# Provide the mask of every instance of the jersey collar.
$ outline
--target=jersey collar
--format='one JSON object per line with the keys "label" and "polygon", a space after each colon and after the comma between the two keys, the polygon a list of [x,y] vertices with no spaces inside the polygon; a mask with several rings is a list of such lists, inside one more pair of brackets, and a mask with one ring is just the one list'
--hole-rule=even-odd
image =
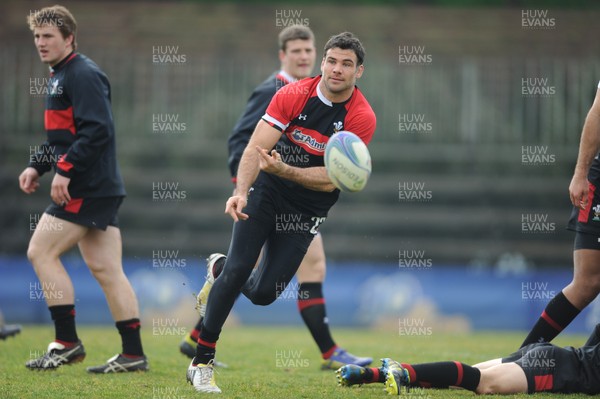
{"label": "jersey collar", "polygon": [[336,104],[345,104],[351,100],[352,99],[357,88],[356,84],[352,93],[350,97],[346,100],[340,103],[335,103],[332,102],[328,99],[325,96],[322,92],[320,88],[320,83],[323,78],[321,74],[319,82],[316,89],[317,95],[320,100],[326,105],[332,107]]}
{"label": "jersey collar", "polygon": [[286,84],[291,83],[296,81],[296,79],[294,78],[282,69],[282,70],[279,71],[277,75],[281,76],[285,81]]}
{"label": "jersey collar", "polygon": [[71,53],[58,63],[52,67],[49,67],[50,71],[51,76],[55,73],[74,58],[76,57],[77,53],[73,52],[71,52]]}
{"label": "jersey collar", "polygon": [[325,97],[320,88],[320,84],[321,80],[320,79],[316,89],[318,98],[326,105],[333,107],[333,103]]}

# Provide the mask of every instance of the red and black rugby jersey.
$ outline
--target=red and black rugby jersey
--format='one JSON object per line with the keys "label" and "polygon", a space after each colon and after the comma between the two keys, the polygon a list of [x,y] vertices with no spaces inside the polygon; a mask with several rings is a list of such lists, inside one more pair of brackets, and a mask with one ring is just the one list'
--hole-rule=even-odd
{"label": "red and black rugby jersey", "polygon": [[[376,125],[376,117],[371,107],[359,89],[355,87],[352,96],[344,103],[332,103],[321,92],[319,88],[321,76],[317,76],[286,85],[277,92],[268,107],[263,119],[273,127],[281,131],[282,136],[275,148],[282,155],[282,159],[285,163],[302,168],[324,166],[324,151],[329,138],[335,133],[343,130],[355,133],[368,145],[374,133]],[[325,216],[332,205],[337,201],[339,190],[331,192],[321,192],[308,189],[300,185],[273,175],[261,172],[262,178],[267,178],[282,190],[284,196],[299,206],[320,216]]]}
{"label": "red and black rugby jersey", "polygon": [[116,156],[115,132],[111,104],[111,93],[110,84],[107,77],[93,61],[80,53],[72,53],[52,68],[47,91],[44,120],[47,139],[39,153],[31,159],[29,166],[34,167],[40,175],[54,167],[56,173],[70,178],[69,193],[74,198],[118,196],[126,195]]}

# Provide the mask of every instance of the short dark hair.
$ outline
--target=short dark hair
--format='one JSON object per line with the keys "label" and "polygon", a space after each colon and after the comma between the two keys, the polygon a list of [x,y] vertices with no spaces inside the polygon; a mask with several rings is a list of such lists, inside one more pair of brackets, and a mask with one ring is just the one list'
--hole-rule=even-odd
{"label": "short dark hair", "polygon": [[343,50],[349,49],[354,51],[357,58],[358,66],[362,65],[364,61],[365,54],[365,50],[361,42],[355,35],[350,32],[342,32],[342,33],[332,36],[325,45],[324,50],[324,57],[329,49],[334,48],[339,48]]}
{"label": "short dark hair", "polygon": [[287,42],[293,40],[301,39],[302,40],[310,40],[314,42],[314,35],[312,31],[309,27],[302,25],[292,25],[287,27],[280,32],[278,36],[278,41],[279,47],[282,51],[286,51]]}
{"label": "short dark hair", "polygon": [[74,17],[66,7],[59,5],[53,5],[55,6],[46,7],[29,14],[27,18],[27,21],[31,30],[45,26],[56,26],[65,40],[69,35],[73,35],[72,49],[75,51],[77,47],[76,37],[77,29],[77,23]]}

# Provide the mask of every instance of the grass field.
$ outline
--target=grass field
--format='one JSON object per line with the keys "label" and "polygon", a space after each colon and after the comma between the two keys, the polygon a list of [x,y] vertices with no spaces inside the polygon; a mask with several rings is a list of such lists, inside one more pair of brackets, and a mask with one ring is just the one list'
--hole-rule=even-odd
{"label": "grass field", "polygon": [[[185,380],[185,374],[189,361],[177,351],[181,335],[165,335],[164,330],[158,333],[150,327],[142,328],[145,351],[150,360],[151,372],[110,375],[90,375],[84,370],[88,366],[100,364],[120,350],[120,341],[116,328],[80,326],[78,333],[85,345],[87,356],[83,363],[62,367],[54,372],[31,372],[24,367],[25,360],[43,353],[47,344],[53,337],[53,326],[25,326],[21,334],[0,343],[0,398],[130,398],[176,399],[200,397]],[[236,327],[225,329],[219,344],[218,359],[230,365],[225,369],[218,369],[217,382],[223,392],[222,398],[387,398],[381,384],[347,388],[337,387],[334,371],[321,371],[319,354],[306,329],[277,327]],[[385,356],[408,362],[458,360],[470,364],[505,355],[514,350],[523,339],[524,333],[478,333],[465,336],[434,334],[426,336],[400,336],[391,332],[341,329],[335,328],[335,338],[355,354],[372,356],[375,360]],[[475,397],[472,392],[453,390],[417,390],[405,397],[422,399]],[[560,345],[581,345],[586,337],[566,335],[555,341]],[[583,398],[587,395],[560,395],[561,398]],[[537,394],[541,398],[557,397],[551,394]]]}

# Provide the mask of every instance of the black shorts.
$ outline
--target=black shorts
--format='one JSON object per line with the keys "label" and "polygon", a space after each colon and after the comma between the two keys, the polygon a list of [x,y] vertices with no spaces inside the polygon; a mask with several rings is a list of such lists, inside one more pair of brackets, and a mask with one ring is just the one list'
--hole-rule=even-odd
{"label": "black shorts", "polygon": [[600,235],[592,234],[585,233],[577,231],[576,234],[574,244],[574,250],[585,249],[600,250]]}
{"label": "black shorts", "polygon": [[[584,210],[573,206],[567,227],[570,230],[591,235],[597,238],[600,237],[600,193],[596,193],[597,189],[595,185],[589,182],[588,206]],[[600,249],[600,248],[587,248],[590,249]]]}
{"label": "black shorts", "polygon": [[572,347],[561,348],[549,343],[536,343],[525,346],[518,351],[502,359],[503,363],[513,362],[519,365],[525,373],[528,385],[528,393],[542,392],[547,391],[558,393],[575,393],[596,394],[600,392],[600,380],[598,376],[598,359],[596,347],[588,347],[576,349]]}
{"label": "black shorts", "polygon": [[289,202],[275,189],[258,181],[253,187],[248,197],[248,203],[244,211],[249,216],[248,220],[235,223],[232,240],[225,268],[229,271],[242,270],[252,267],[264,245],[263,255],[259,264],[247,279],[242,291],[254,304],[267,305],[277,299],[295,274],[303,259],[311,242],[318,232],[318,228],[326,219],[313,214],[309,214],[304,210]]}
{"label": "black shorts", "polygon": [[108,225],[118,227],[118,210],[124,198],[121,196],[118,197],[111,197],[89,198],[71,199],[67,205],[62,206],[52,203],[46,208],[45,213],[70,222],[87,227],[100,229],[105,231]]}

